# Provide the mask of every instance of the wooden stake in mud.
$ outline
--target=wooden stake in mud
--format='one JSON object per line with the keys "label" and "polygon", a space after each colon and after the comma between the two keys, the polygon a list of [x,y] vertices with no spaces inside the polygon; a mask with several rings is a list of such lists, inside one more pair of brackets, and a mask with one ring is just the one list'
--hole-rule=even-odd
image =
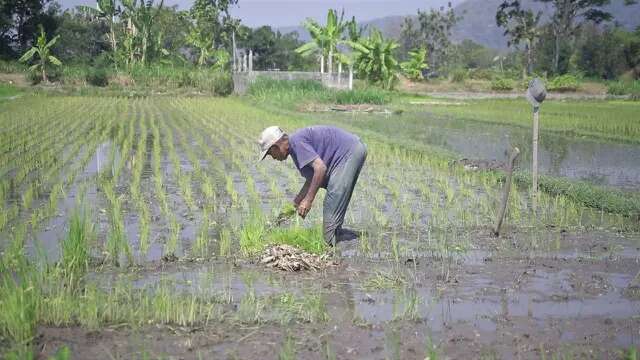
{"label": "wooden stake in mud", "polygon": [[511,152],[507,163],[506,176],[503,194],[501,202],[497,219],[494,228],[494,235],[499,237],[500,230],[507,207],[509,194],[510,192],[512,175],[515,161],[521,151],[516,147],[511,150]]}
{"label": "wooden stake in mud", "polygon": [[538,185],[538,151],[539,111],[539,106],[535,106],[533,110],[533,127],[532,150],[532,192],[533,208],[536,209],[537,207]]}
{"label": "wooden stake in mud", "polygon": [[526,97],[528,101],[533,107],[533,123],[532,156],[532,197],[533,209],[535,210],[537,206],[538,184],[538,147],[539,113],[540,106],[546,97],[546,90],[543,82],[538,77],[529,82]]}

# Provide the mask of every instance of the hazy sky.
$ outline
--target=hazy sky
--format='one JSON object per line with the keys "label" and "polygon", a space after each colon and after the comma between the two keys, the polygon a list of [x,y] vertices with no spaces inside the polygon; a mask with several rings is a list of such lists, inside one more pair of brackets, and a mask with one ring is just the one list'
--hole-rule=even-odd
{"label": "hazy sky", "polygon": [[[415,13],[418,8],[422,9],[446,5],[447,0],[398,0],[394,1],[378,0],[262,0],[240,0],[238,5],[232,9],[233,15],[242,19],[243,23],[248,26],[270,25],[276,27],[299,25],[306,17],[312,17],[321,20],[326,16],[326,12],[328,8],[345,9],[345,17],[355,15],[358,20],[364,21],[391,15],[406,15]],[[95,5],[95,0],[58,0],[64,8],[69,8],[80,4]],[[193,2],[188,0],[165,0],[166,5],[177,5],[183,9],[189,8]],[[454,5],[463,1],[461,0],[451,0]]]}

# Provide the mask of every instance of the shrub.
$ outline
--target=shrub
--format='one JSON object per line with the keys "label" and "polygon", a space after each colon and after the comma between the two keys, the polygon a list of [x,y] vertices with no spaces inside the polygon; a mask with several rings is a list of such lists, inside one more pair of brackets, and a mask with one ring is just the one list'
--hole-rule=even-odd
{"label": "shrub", "polygon": [[100,67],[91,67],[87,72],[85,78],[88,83],[94,86],[102,87],[107,86],[109,82],[108,75],[105,69]]}
{"label": "shrub", "polygon": [[558,76],[550,80],[547,85],[547,90],[561,92],[573,91],[577,91],[580,85],[578,78],[576,76],[569,74]]}
{"label": "shrub", "polygon": [[492,80],[494,75],[492,71],[489,69],[474,69],[469,72],[469,76],[471,79],[480,80]]}
{"label": "shrub", "polygon": [[233,93],[234,88],[233,79],[230,73],[216,72],[213,76],[213,91],[215,95],[222,96],[227,96]]}
{"label": "shrub", "polygon": [[40,83],[42,80],[42,76],[40,72],[38,71],[31,71],[27,72],[27,78],[32,85],[36,85]]}
{"label": "shrub", "polygon": [[341,90],[335,92],[335,103],[342,105],[355,104],[374,104],[381,105],[386,103],[389,101],[388,97],[388,92],[375,88],[366,88],[368,89],[354,90]]}
{"label": "shrub", "polygon": [[630,98],[634,100],[640,100],[640,80],[636,80],[634,81],[621,81],[613,82],[608,84],[607,93],[611,95],[617,95],[621,96],[626,95],[630,95]]}
{"label": "shrub", "polygon": [[510,79],[506,78],[497,78],[491,81],[491,89],[495,91],[510,91],[514,89],[515,85],[514,81]]}
{"label": "shrub", "polygon": [[457,83],[462,82],[468,78],[468,74],[467,70],[460,68],[453,70],[451,77],[451,81]]}

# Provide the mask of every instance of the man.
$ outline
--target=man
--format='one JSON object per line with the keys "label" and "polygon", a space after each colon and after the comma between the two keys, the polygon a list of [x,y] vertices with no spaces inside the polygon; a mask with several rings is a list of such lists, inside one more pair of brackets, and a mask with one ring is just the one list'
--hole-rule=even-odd
{"label": "man", "polygon": [[328,126],[313,126],[300,129],[290,136],[277,126],[272,126],[265,129],[260,136],[259,143],[261,148],[260,161],[268,155],[279,161],[285,161],[290,154],[295,165],[306,180],[294,201],[298,214],[304,219],[311,208],[316,195],[320,188],[327,189],[323,208],[323,228],[325,241],[330,245],[335,245],[338,237],[342,238],[348,231],[343,231],[342,226],[349,202],[360,172],[367,155],[366,147],[357,136],[336,127]]}

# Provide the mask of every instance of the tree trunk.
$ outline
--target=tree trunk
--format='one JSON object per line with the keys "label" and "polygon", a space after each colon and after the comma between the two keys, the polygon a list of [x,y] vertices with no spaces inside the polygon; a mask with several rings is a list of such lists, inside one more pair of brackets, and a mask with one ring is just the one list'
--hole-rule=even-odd
{"label": "tree trunk", "polygon": [[533,56],[532,41],[530,40],[528,40],[527,47],[527,71],[530,76],[533,72]]}
{"label": "tree trunk", "polygon": [[333,49],[331,48],[329,52],[328,63],[328,73],[331,74],[333,73],[333,67],[332,69],[333,63]]}
{"label": "tree trunk", "polygon": [[324,73],[324,55],[325,54],[321,55],[321,61],[320,59],[321,64],[320,71],[323,75]]}
{"label": "tree trunk", "polygon": [[555,36],[555,47],[554,51],[553,68],[554,74],[558,74],[559,62],[560,42],[560,33],[556,31]]}
{"label": "tree trunk", "polygon": [[42,80],[44,83],[48,83],[48,79],[46,74],[45,69],[44,61],[41,61]]}
{"label": "tree trunk", "polygon": [[113,16],[110,23],[110,32],[111,42],[113,54],[113,59],[116,71],[117,71],[117,63],[116,59],[117,53],[117,46],[114,28]]}

